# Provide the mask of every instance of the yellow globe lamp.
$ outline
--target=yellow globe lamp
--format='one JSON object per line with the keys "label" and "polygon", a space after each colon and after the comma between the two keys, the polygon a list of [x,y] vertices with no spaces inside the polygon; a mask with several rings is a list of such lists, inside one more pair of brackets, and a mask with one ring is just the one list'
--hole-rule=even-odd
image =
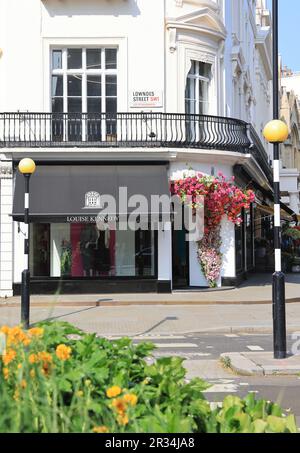
{"label": "yellow globe lamp", "polygon": [[25,158],[21,160],[18,167],[21,174],[26,175],[31,175],[35,172],[36,168],[36,164],[35,163],[32,159],[28,158]]}
{"label": "yellow globe lamp", "polygon": [[287,124],[280,120],[274,120],[272,121],[271,121],[266,125],[264,129],[263,134],[266,140],[270,143],[282,143],[286,141],[289,135],[289,130]]}

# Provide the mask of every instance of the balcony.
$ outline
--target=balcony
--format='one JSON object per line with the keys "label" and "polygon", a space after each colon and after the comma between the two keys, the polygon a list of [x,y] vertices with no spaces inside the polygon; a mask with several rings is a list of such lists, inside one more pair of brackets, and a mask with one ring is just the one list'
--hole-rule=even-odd
{"label": "balcony", "polygon": [[0,113],[0,148],[13,148],[17,147],[38,148],[89,148],[159,148],[163,147],[176,148],[210,149],[253,154],[256,159],[268,177],[272,177],[271,171],[266,152],[259,138],[252,127],[240,120],[222,117],[202,115],[155,113],[115,113],[111,114],[51,113]]}

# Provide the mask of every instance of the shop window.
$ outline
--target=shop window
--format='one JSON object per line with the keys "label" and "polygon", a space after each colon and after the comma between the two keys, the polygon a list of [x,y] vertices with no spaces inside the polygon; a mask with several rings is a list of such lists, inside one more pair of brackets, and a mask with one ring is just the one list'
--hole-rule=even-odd
{"label": "shop window", "polygon": [[31,253],[31,272],[34,277],[46,276],[60,278],[99,278],[122,277],[155,277],[155,259],[156,255],[155,238],[155,231],[144,231],[99,231],[95,224],[66,224],[55,223],[51,224],[31,224],[31,234],[33,246]]}

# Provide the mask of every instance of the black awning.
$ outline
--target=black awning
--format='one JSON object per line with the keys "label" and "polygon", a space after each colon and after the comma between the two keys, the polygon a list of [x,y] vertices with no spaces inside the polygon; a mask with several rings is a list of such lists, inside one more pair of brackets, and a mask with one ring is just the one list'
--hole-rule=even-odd
{"label": "black awning", "polygon": [[[143,195],[148,203],[148,212],[143,214],[152,213],[151,204],[151,196],[170,195],[166,165],[85,165],[81,166],[75,165],[40,165],[30,180],[30,219],[63,218],[70,216],[97,216],[101,210],[103,201],[108,195],[116,200],[116,209],[112,209],[109,215],[125,215],[135,210],[136,206],[124,210],[124,204],[120,203],[120,188],[126,187],[128,199],[135,195]],[[16,171],[13,207],[13,219],[22,220],[24,216],[24,177]]]}

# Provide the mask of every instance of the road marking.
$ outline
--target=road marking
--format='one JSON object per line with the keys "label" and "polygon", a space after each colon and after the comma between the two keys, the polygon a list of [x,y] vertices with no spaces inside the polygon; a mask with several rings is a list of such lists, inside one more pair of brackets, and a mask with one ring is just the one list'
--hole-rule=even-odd
{"label": "road marking", "polygon": [[[140,340],[142,341],[149,340],[147,341],[160,340],[183,340],[187,338],[185,336],[161,335],[138,335],[136,336],[128,336],[131,340],[136,341]],[[123,339],[125,335],[123,336],[107,336],[103,337],[106,338],[110,340],[118,340]]]}
{"label": "road marking", "polygon": [[156,335],[141,335],[139,336],[131,337],[131,339],[135,341],[138,340],[178,340],[183,340],[187,339],[183,336],[172,336]]}
{"label": "road marking", "polygon": [[247,387],[250,385],[247,383],[240,383],[239,385],[242,387]]}
{"label": "road marking", "polygon": [[252,345],[246,347],[251,351],[254,352],[264,351],[264,349],[259,346],[250,346]]}
{"label": "road marking", "polygon": [[204,393],[237,393],[238,391],[238,385],[232,384],[216,384],[211,387],[203,392]]}
{"label": "road marking", "polygon": [[[211,357],[211,354],[207,353],[199,353],[193,352],[189,353],[183,352],[179,352],[181,353],[175,353],[176,358],[177,357],[179,356],[182,358],[188,359],[203,358]],[[170,355],[170,353],[159,351],[154,351],[153,354],[153,356],[157,358],[160,357],[169,357]],[[174,355],[174,353],[172,353],[173,355]]]}
{"label": "road marking", "polygon": [[206,346],[206,349],[214,349],[214,347],[212,346]]}
{"label": "road marking", "polygon": [[193,343],[154,343],[154,345],[158,348],[168,348],[173,349],[198,348],[198,345]]}
{"label": "road marking", "polygon": [[239,338],[239,335],[233,334],[226,334],[225,337],[230,338]]}

